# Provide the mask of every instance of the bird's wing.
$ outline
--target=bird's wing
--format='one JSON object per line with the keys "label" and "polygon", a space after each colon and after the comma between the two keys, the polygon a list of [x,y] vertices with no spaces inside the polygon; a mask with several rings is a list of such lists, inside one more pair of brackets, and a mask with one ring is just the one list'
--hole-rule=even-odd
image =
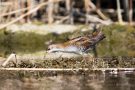
{"label": "bird's wing", "polygon": [[73,45],[80,47],[80,46],[84,46],[85,47],[86,46],[87,47],[91,45],[92,43],[92,41],[88,38],[90,37],[83,36],[85,37],[80,37],[72,39],[71,40],[64,43],[66,45],[71,45],[75,46]]}

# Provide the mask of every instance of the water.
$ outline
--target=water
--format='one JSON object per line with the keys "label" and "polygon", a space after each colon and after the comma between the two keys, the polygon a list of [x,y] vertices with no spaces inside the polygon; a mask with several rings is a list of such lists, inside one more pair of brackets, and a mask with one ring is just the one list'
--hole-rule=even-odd
{"label": "water", "polygon": [[[127,72],[121,71],[116,74],[117,73],[111,73],[110,71],[106,72],[99,72],[95,71],[86,73],[84,72],[80,74],[81,73],[73,74],[69,73],[67,74],[63,73],[59,74],[47,74],[41,75],[41,71],[40,73],[40,77],[35,77],[34,74],[28,75],[27,76],[26,72],[17,73],[5,72],[0,71],[1,76],[0,77],[0,90],[135,90],[135,72]],[[26,74],[24,77],[21,73]]]}

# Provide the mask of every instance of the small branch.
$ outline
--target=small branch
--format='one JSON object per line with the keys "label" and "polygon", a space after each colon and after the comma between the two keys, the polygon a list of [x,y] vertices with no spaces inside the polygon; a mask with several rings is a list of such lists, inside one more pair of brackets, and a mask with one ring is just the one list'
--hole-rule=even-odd
{"label": "small branch", "polygon": [[43,3],[39,5],[35,8],[24,14],[12,21],[11,21],[8,23],[0,27],[0,29],[2,29],[18,21],[28,15],[36,11],[41,7],[48,4],[48,1],[47,3]]}
{"label": "small branch", "polygon": [[74,23],[73,10],[73,0],[66,0],[66,9],[69,15],[69,20],[70,24],[73,24]]}
{"label": "small branch", "polygon": [[[90,1],[88,0],[84,0],[85,5],[86,15],[89,15],[90,8],[89,5]],[[88,24],[88,20],[87,18],[85,23]]]}
{"label": "small branch", "polygon": [[4,68],[10,60],[14,57],[16,58],[16,55],[15,54],[11,54],[7,59],[2,65]]}
{"label": "small branch", "polygon": [[30,7],[26,7],[28,8],[25,8],[13,11],[6,13],[5,13],[1,15],[0,16],[1,17],[14,14],[15,13],[16,13],[28,10]]}
{"label": "small branch", "polygon": [[129,12],[128,14],[129,10],[129,0],[123,0],[123,4],[122,2],[124,11],[124,16],[127,22],[128,20],[129,22]]}
{"label": "small branch", "polygon": [[53,18],[53,13],[54,5],[54,1],[53,0],[49,0],[48,7],[48,23],[51,24],[52,24],[54,19]]}
{"label": "small branch", "polygon": [[113,23],[111,20],[103,20],[93,15],[91,15],[85,14],[79,11],[76,11],[76,13],[82,16],[86,17],[86,18],[89,22],[96,23],[100,23],[105,25],[109,25]]}
{"label": "small branch", "polygon": [[13,5],[12,4],[12,2],[1,2],[0,5],[5,6]]}
{"label": "small branch", "polygon": [[59,24],[63,22],[69,18],[71,16],[67,16],[65,17],[64,17],[60,20],[55,22],[55,24]]}
{"label": "small branch", "polygon": [[118,17],[118,21],[121,25],[123,22],[121,13],[120,4],[120,0],[116,0],[117,2],[117,13]]}
{"label": "small branch", "polygon": [[131,0],[129,0],[129,23],[132,24],[133,12],[133,3],[132,5],[133,1]]}
{"label": "small branch", "polygon": [[96,10],[97,13],[102,19],[107,20],[108,18],[102,13],[100,9],[97,9],[96,5],[95,5],[90,1],[89,0],[89,5],[92,9]]}
{"label": "small branch", "polygon": [[[34,12],[35,12],[43,6],[47,5],[49,2],[44,2],[46,3],[42,3],[40,4],[35,8],[22,15],[14,20],[9,22],[9,23],[6,24],[0,27],[0,29],[2,29],[20,20],[28,15],[29,15]],[[60,1],[62,0],[58,0],[56,1]]]}
{"label": "small branch", "polygon": [[86,15],[86,18],[91,22],[97,22],[101,23],[105,25],[108,25],[112,23],[112,21],[108,20],[106,21],[94,16],[90,15]]}

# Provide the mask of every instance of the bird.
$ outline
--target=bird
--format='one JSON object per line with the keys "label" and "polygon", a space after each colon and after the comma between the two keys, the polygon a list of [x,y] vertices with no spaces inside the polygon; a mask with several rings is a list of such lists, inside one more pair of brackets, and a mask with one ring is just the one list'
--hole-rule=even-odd
{"label": "bird", "polygon": [[83,55],[81,54],[86,53],[87,53],[95,47],[97,43],[98,43],[105,38],[105,35],[102,33],[103,32],[96,29],[94,29],[92,33],[93,34],[82,36],[76,37],[72,39],[70,39],[70,40],[63,43],[53,44],[52,44],[48,46],[48,51],[46,52],[51,53],[59,52],[74,53]]}

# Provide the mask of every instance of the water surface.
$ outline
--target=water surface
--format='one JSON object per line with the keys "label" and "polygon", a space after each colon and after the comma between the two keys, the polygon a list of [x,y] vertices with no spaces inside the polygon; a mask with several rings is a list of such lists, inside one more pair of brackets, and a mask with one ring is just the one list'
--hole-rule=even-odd
{"label": "water surface", "polygon": [[[41,75],[41,71],[40,73],[40,77],[36,77],[32,74],[28,76],[28,75],[23,76],[22,73],[15,73],[13,74],[8,72],[8,76],[6,71],[5,75],[4,73],[0,71],[0,72],[2,75],[0,77],[0,90],[135,90],[135,72],[127,72],[121,71],[116,74],[117,73],[105,72],[97,72],[97,71],[86,73],[84,72],[80,74],[81,73],[73,74],[67,74],[63,73],[59,74],[47,74]],[[23,74],[26,74],[26,72],[23,72]]]}

